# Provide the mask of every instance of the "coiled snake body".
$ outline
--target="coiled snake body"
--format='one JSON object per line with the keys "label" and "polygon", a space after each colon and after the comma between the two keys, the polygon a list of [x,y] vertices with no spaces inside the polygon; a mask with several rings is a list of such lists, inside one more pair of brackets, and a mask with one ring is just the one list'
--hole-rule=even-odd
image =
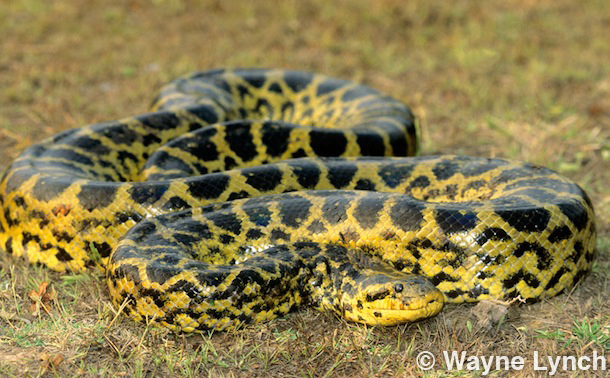
{"label": "coiled snake body", "polygon": [[553,171],[526,163],[463,156],[379,157],[414,155],[417,145],[414,119],[406,105],[365,86],[305,72],[274,70],[214,70],[181,78],[164,87],[154,104],[153,113],[66,131],[27,149],[8,167],[0,185],[0,245],[9,253],[60,271],[80,271],[95,265],[105,269],[113,301],[137,320],[149,319],[179,331],[235,328],[243,323],[269,320],[308,303],[362,323],[390,325],[432,316],[440,310],[443,303],[520,297],[529,300],[553,296],[570,287],[591,268],[596,237],[591,203],[581,188]]}

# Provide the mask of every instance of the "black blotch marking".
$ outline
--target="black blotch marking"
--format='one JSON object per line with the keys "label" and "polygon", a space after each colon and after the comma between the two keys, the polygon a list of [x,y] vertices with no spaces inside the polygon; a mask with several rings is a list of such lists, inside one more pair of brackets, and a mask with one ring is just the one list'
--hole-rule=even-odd
{"label": "black blotch marking", "polygon": [[281,86],[278,83],[274,82],[268,88],[269,91],[277,93],[283,93]]}
{"label": "black blotch marking", "polygon": [[551,215],[549,211],[543,208],[528,208],[530,209],[508,210],[500,210],[496,211],[501,218],[513,227],[519,231],[537,232],[545,229],[546,228],[551,217]]}
{"label": "black blotch marking", "polygon": [[305,189],[314,189],[319,181],[321,172],[319,168],[316,164],[309,162],[297,161],[299,162],[289,162],[288,164],[291,168],[293,173],[296,177],[298,183]]}
{"label": "black blotch marking", "polygon": [[[171,293],[175,293],[177,292],[182,293],[186,293],[191,298],[196,298],[200,295],[200,291],[198,287],[192,283],[185,280],[180,280],[168,287],[167,291]],[[199,314],[189,314],[193,319],[197,319]]]}
{"label": "black blotch marking", "polygon": [[174,211],[181,210],[190,207],[188,203],[186,201],[179,197],[175,196],[172,196],[163,206],[163,210]]}
{"label": "black blotch marking", "polygon": [[357,165],[353,163],[348,163],[347,162],[337,165],[332,165],[328,166],[328,178],[330,182],[335,188],[340,189],[345,187],[350,184],[358,169]]}
{"label": "black blotch marking", "polygon": [[230,232],[236,235],[241,232],[241,222],[238,218],[236,214],[229,212],[212,212],[214,213],[207,214],[207,218],[211,221],[218,227]]}
{"label": "black blotch marking", "polygon": [[366,196],[361,199],[355,209],[353,213],[356,219],[360,224],[364,228],[372,228],[376,225],[379,220],[379,214],[383,208],[385,202],[380,198],[376,196]]}
{"label": "black blotch marking", "polygon": [[287,201],[283,201],[279,202],[279,213],[283,223],[289,227],[296,228],[300,226],[303,220],[307,219],[310,213],[310,209],[312,205],[310,201],[304,198],[300,197],[295,197]]}
{"label": "black blotch marking", "polygon": [[405,231],[412,231],[419,230],[424,219],[422,211],[426,208],[424,205],[416,202],[406,201],[399,201],[390,209],[390,216],[395,226],[400,228]]}
{"label": "black blotch marking", "polygon": [[263,233],[258,229],[251,229],[247,231],[246,236],[247,238],[252,240],[256,240],[262,237],[263,235]]}
{"label": "black blotch marking", "polygon": [[[185,221],[181,221],[174,224],[174,228],[176,231],[195,234],[202,239],[212,239],[213,235],[207,225],[202,223],[190,220]],[[148,233],[152,233],[152,231],[148,231]],[[142,231],[143,235],[145,231]],[[137,226],[140,227],[140,225]]]}
{"label": "black blotch marking", "polygon": [[[161,139],[157,136],[153,134],[147,134],[142,136],[142,144],[145,146],[156,145],[160,143],[161,143]],[[143,155],[146,159],[146,154],[144,154]]]}
{"label": "black blotch marking", "polygon": [[221,173],[213,173],[215,174],[210,174],[203,177],[198,177],[191,180],[187,180],[186,183],[190,194],[197,198],[206,199],[213,199],[218,198],[227,188],[231,177]]}
{"label": "black blotch marking", "polygon": [[156,224],[146,221],[140,223],[128,231],[125,237],[127,239],[132,240],[135,242],[140,242],[145,239],[149,235],[150,235],[156,231]]}
{"label": "black blotch marking", "polygon": [[268,155],[277,157],[280,156],[288,149],[290,134],[293,127],[282,125],[272,122],[265,122],[262,127],[262,141],[266,148]]}
{"label": "black blotch marking", "polygon": [[[174,276],[177,272],[177,268],[171,266],[180,263],[180,257],[172,254],[167,254],[161,259],[157,259],[154,263],[150,263],[146,265],[146,274],[147,278],[151,281],[162,285],[169,279]],[[158,298],[158,293],[152,289],[150,295],[154,298]],[[180,286],[180,285],[178,280],[173,286],[177,285]],[[161,303],[159,304],[162,306],[164,305]]]}
{"label": "black blotch marking", "polygon": [[27,205],[24,198],[21,196],[15,196],[13,200],[16,206],[23,208],[25,210],[27,210]]}
{"label": "black blotch marking", "polygon": [[273,229],[270,234],[271,240],[275,241],[277,240],[281,240],[290,241],[290,235],[282,230],[280,229]]}
{"label": "black blotch marking", "polygon": [[538,269],[543,270],[547,269],[550,265],[551,260],[551,256],[549,252],[543,247],[537,243],[523,242],[519,243],[514,251],[514,256],[518,258],[522,256],[527,252],[534,252],[537,256],[537,265]]}
{"label": "black blotch marking", "polygon": [[459,168],[459,165],[448,160],[443,160],[436,164],[432,170],[435,175],[439,180],[443,180],[447,179],[451,177],[457,173]]}
{"label": "black blotch marking", "polygon": [[505,230],[495,227],[489,227],[484,230],[476,239],[478,245],[482,246],[490,240],[501,241],[508,241],[512,238],[507,234]]}
{"label": "black blotch marking", "polygon": [[354,189],[358,190],[375,191],[376,191],[376,189],[375,185],[371,180],[365,179],[362,179],[358,180]]}
{"label": "black blotch marking", "polygon": [[190,136],[181,138],[171,143],[171,146],[178,148],[190,154],[199,160],[204,161],[215,161],[219,159],[219,154],[215,144],[211,139],[214,136],[218,133],[218,129],[215,127],[206,127],[197,131]]}
{"label": "black blotch marking", "polygon": [[570,201],[568,202],[559,204],[558,206],[563,214],[574,224],[578,231],[581,231],[585,228],[589,221],[589,217],[586,209],[580,202],[574,201]]}
{"label": "black blotch marking", "polygon": [[581,257],[583,255],[584,249],[582,242],[578,241],[574,242],[574,247],[573,251],[568,258],[570,259],[576,264],[577,262]]}
{"label": "black blotch marking", "polygon": [[177,128],[180,123],[180,119],[172,112],[157,112],[135,117],[139,121],[145,126],[152,129],[161,131],[164,130],[171,130]]}
{"label": "black blotch marking", "polygon": [[431,282],[436,286],[437,286],[442,282],[459,282],[461,278],[455,278],[444,272],[440,272],[429,278],[430,282]]}
{"label": "black blotch marking", "polygon": [[275,166],[267,165],[269,166],[259,166],[242,169],[241,173],[246,179],[246,183],[256,189],[262,192],[270,191],[276,188],[281,183],[283,175],[280,169]]}
{"label": "black blotch marking", "polygon": [[138,159],[135,155],[130,152],[126,151],[119,151],[117,154],[117,160],[125,167],[129,167],[130,164],[128,162],[130,159],[133,163],[134,164],[138,164]]}
{"label": "black blotch marking", "polygon": [[70,142],[70,145],[86,150],[88,153],[92,153],[96,155],[105,155],[109,153],[110,149],[102,144],[99,140],[92,139],[88,137],[80,137]]}
{"label": "black blotch marking", "polygon": [[559,226],[553,229],[553,230],[549,236],[548,239],[551,243],[555,243],[562,240],[566,240],[570,238],[572,235],[572,233],[568,226],[564,225],[563,226]]}
{"label": "black blotch marking", "polygon": [[174,233],[173,236],[175,240],[184,245],[189,246],[195,243],[200,239],[196,237],[191,235],[179,233]]}
{"label": "black blotch marking", "polygon": [[281,113],[282,119],[291,119],[294,115],[294,104],[291,102],[287,102],[282,105],[281,109]]}
{"label": "black blotch marking", "polygon": [[310,233],[314,234],[326,232],[327,230],[323,223],[322,222],[318,220],[314,220],[307,228]]}
{"label": "black blotch marking", "polygon": [[[239,84],[236,87],[239,97],[244,98],[247,96],[251,95],[250,94],[249,88],[243,85]],[[243,110],[245,109],[241,109],[239,110]],[[244,118],[246,117],[241,117]]]}
{"label": "black blotch marking", "polygon": [[462,191],[462,195],[467,191],[472,189],[473,190],[477,190],[487,185],[487,182],[483,180],[478,180],[470,182],[469,183],[465,185],[463,190]]}
{"label": "black blotch marking", "polygon": [[98,125],[99,129],[95,132],[100,134],[109,139],[115,144],[132,145],[139,138],[139,134],[132,130],[128,125],[119,123],[107,123]]}
{"label": "black blotch marking", "polygon": [[8,238],[5,243],[5,249],[8,254],[13,254],[14,251],[12,245],[13,241],[12,236]]}
{"label": "black blotch marking", "polygon": [[261,88],[265,83],[267,79],[262,75],[255,73],[249,75],[247,74],[243,76],[244,80],[250,84],[252,86],[256,88]]}
{"label": "black blotch marking", "polygon": [[131,197],[136,203],[144,205],[151,205],[159,201],[168,188],[169,184],[157,183],[153,185],[149,184],[140,185],[136,184],[127,190]]}
{"label": "black blotch marking", "polygon": [[[73,257],[70,255],[68,253],[65,249],[56,246],[57,251],[56,256],[59,261],[66,262],[73,260]],[[107,257],[110,255],[109,254],[106,256],[101,256],[103,257]]]}
{"label": "black blotch marking", "polygon": [[266,99],[260,98],[258,98],[255,107],[256,112],[263,116],[271,117],[273,113],[273,109],[270,103]]}
{"label": "black blotch marking", "polygon": [[311,73],[295,71],[290,71],[285,73],[284,79],[286,84],[292,91],[296,92],[300,92],[310,84],[312,80],[312,75]]}
{"label": "black blotch marking", "polygon": [[217,123],[219,120],[217,113],[211,105],[202,104],[204,105],[199,105],[191,107],[188,110],[189,112],[206,123],[211,124]]}
{"label": "black blotch marking", "polygon": [[414,167],[411,165],[388,164],[380,168],[379,174],[381,178],[389,188],[395,188],[407,179],[409,178]]}
{"label": "black blotch marking", "polygon": [[467,211],[463,213],[459,210],[447,209],[437,209],[435,217],[437,222],[444,233],[449,234],[460,232],[468,231],[472,229],[476,226],[478,220],[476,213]]}
{"label": "black blotch marking", "polygon": [[310,131],[311,147],[317,156],[321,156],[334,157],[342,155],[345,151],[348,143],[346,136],[342,131],[325,129],[314,129]]}
{"label": "black blotch marking", "polygon": [[350,206],[352,199],[348,197],[340,196],[331,196],[326,199],[322,207],[323,216],[328,222],[332,224],[336,224],[344,221],[347,217],[346,211]]}
{"label": "black blotch marking", "polygon": [[373,294],[367,292],[366,299],[367,302],[371,302],[383,299],[389,295],[391,295],[390,294],[389,290],[383,290]]}
{"label": "black blotch marking", "polygon": [[269,225],[272,216],[271,212],[268,208],[261,206],[254,207],[244,207],[244,211],[248,216],[251,222],[260,227],[265,227]]}
{"label": "black blotch marking", "polygon": [[545,291],[554,287],[558,284],[560,280],[563,275],[569,272],[569,269],[566,267],[561,267],[553,276],[545,286]]}
{"label": "black blotch marking", "polygon": [[246,191],[242,191],[244,190],[237,192],[231,192],[227,198],[228,201],[232,201],[238,199],[246,198],[250,197],[250,194]]}
{"label": "black blotch marking", "polygon": [[[266,284],[265,279],[261,275],[261,274],[253,270],[247,269],[241,271],[235,278],[230,286],[236,285],[237,287],[242,288],[251,283],[255,283],[265,288]],[[226,290],[229,291],[231,290]]]}
{"label": "black blotch marking", "polygon": [[[390,137],[390,144],[392,148],[392,154],[395,156],[406,156],[409,151],[409,147],[405,136],[402,132],[393,136],[394,133],[389,133]],[[410,127],[414,130],[415,128],[411,121],[406,121],[409,123],[404,123],[408,128]],[[412,146],[411,149],[413,154],[416,146]],[[412,132],[414,136],[414,131]]]}
{"label": "black blotch marking", "polygon": [[297,158],[306,157],[307,155],[307,154],[304,149],[300,148],[293,152],[291,156],[293,158]]}
{"label": "black blotch marking", "polygon": [[100,183],[92,187],[88,185],[82,187],[80,191],[77,195],[77,197],[82,208],[90,211],[97,208],[104,208],[111,204],[114,201],[118,185],[113,183],[105,184]]}
{"label": "black blotch marking", "polygon": [[66,178],[62,179],[60,178],[56,179],[51,177],[40,177],[35,184],[32,190],[32,195],[38,200],[43,202],[47,202],[58,197],[72,184],[71,180]]}
{"label": "black blotch marking", "polygon": [[226,234],[222,234],[219,236],[219,240],[221,243],[226,245],[234,242],[235,238],[233,236]]}
{"label": "black blotch marking", "polygon": [[530,273],[526,272],[522,269],[514,273],[505,279],[503,280],[503,284],[504,288],[508,290],[514,288],[518,283],[522,281],[532,288],[536,288],[540,286],[540,282],[536,276]]}
{"label": "black blotch marking", "polygon": [[255,157],[258,155],[253,139],[253,136],[250,129],[252,123],[245,121],[238,121],[235,123],[226,124],[225,135],[225,140],[229,145],[231,150],[245,162],[251,161]]}
{"label": "black blotch marking", "polygon": [[86,245],[85,248],[88,253],[89,256],[93,256],[92,245],[103,259],[104,258],[109,257],[112,251],[112,247],[106,242],[99,243],[95,242],[93,242]]}
{"label": "black blotch marking", "polygon": [[407,188],[407,190],[410,190],[416,188],[425,188],[429,186],[430,185],[430,181],[428,177],[423,175],[417,177],[411,182]]}
{"label": "black blotch marking", "polygon": [[115,224],[121,224],[130,221],[138,222],[143,219],[143,216],[134,211],[123,211],[115,214],[116,218],[116,220]]}

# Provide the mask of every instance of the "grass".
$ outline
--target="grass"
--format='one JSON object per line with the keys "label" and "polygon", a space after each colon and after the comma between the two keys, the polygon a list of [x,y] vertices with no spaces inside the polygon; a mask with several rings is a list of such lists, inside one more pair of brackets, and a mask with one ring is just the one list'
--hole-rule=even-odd
{"label": "grass", "polygon": [[[0,154],[3,167],[25,147],[60,130],[145,112],[157,88],[163,83],[188,71],[218,67],[271,67],[303,69],[363,81],[410,104],[420,119],[423,137],[422,154],[449,153],[503,157],[534,162],[555,169],[581,184],[591,197],[597,213],[598,253],[593,272],[572,292],[533,305],[511,305],[498,323],[487,324],[479,306],[453,304],[432,320],[390,328],[375,328],[347,323],[333,316],[305,310],[271,322],[234,332],[183,336],[143,324],[134,324],[111,305],[103,277],[92,273],[62,276],[0,255],[0,376],[187,376],[468,376],[469,372],[444,370],[424,372],[415,367],[415,358],[421,350],[431,351],[439,362],[443,351],[467,351],[468,355],[520,355],[531,360],[531,354],[589,356],[595,351],[609,355],[610,311],[608,296],[610,269],[610,100],[609,59],[610,9],[604,1],[540,1],[520,0],[479,2],[457,1],[298,1],[264,2],[156,0],[107,1],[95,0],[14,0],[2,5],[0,16]],[[38,291],[42,282],[50,282],[51,311],[32,312],[31,290]],[[522,375],[536,374],[531,363],[526,363]],[[587,371],[584,375],[605,376],[604,372]]]}

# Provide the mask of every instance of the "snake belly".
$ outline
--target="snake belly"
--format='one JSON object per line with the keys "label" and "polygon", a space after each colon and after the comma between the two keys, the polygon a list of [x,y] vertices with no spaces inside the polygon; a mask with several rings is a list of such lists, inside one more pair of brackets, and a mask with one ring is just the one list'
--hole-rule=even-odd
{"label": "snake belly", "polygon": [[175,80],[162,89],[153,106],[153,112],[117,121],[68,130],[27,149],[8,167],[0,184],[0,243],[8,253],[59,271],[79,271],[96,266],[106,271],[113,302],[137,320],[150,320],[180,331],[234,328],[244,323],[270,320],[308,303],[362,323],[390,325],[434,315],[444,303],[520,297],[529,301],[553,296],[574,285],[591,267],[595,249],[595,228],[592,204],[582,188],[551,170],[526,163],[463,156],[383,157],[413,155],[417,150],[415,119],[403,103],[363,85],[306,72],[277,70],[216,70],[200,72]]}

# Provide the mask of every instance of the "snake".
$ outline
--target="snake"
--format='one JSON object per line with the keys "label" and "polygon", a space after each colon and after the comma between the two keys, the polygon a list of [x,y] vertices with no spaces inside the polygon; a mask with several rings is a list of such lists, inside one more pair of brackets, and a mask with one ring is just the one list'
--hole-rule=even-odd
{"label": "snake", "polygon": [[407,104],[366,85],[309,72],[273,69],[221,69],[196,72],[174,80],[162,87],[149,112],[124,119],[67,130],[26,148],[7,168],[0,182],[0,246],[9,254],[63,273],[98,269],[104,272],[113,304],[137,321],[155,323],[183,333],[235,329],[245,324],[269,321],[306,305],[332,313],[347,320],[372,325],[395,325],[432,317],[447,303],[519,299],[531,303],[569,290],[591,270],[595,252],[594,209],[583,188],[554,171],[537,165],[504,159],[450,155],[415,156],[419,150],[418,123]]}

